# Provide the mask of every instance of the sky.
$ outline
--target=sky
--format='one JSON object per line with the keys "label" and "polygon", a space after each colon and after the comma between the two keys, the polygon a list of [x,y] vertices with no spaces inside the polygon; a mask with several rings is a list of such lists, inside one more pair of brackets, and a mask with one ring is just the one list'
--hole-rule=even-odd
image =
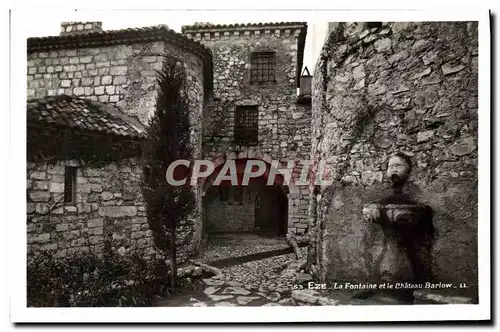
{"label": "sky", "polygon": [[246,12],[241,12],[228,14],[224,12],[205,11],[201,12],[186,11],[142,10],[136,11],[128,10],[108,10],[90,11],[77,11],[53,12],[42,16],[34,11],[13,13],[12,18],[13,23],[22,23],[23,34],[27,37],[38,37],[60,35],[60,23],[64,21],[103,21],[103,30],[111,30],[167,24],[170,29],[180,32],[183,25],[191,25],[195,22],[210,22],[216,24],[275,22],[290,21],[300,21],[308,23],[308,28],[304,53],[304,64],[312,74],[318,55],[326,36],[326,22],[313,22],[304,20],[304,15],[285,15],[275,12],[261,12],[253,14]]}

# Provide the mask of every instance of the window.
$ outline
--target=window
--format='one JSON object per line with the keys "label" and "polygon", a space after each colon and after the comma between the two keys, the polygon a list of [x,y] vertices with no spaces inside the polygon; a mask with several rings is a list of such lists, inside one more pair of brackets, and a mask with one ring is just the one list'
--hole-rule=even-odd
{"label": "window", "polygon": [[234,139],[236,144],[249,146],[252,145],[256,145],[258,142],[258,111],[257,107],[236,107],[235,118]]}
{"label": "window", "polygon": [[276,63],[275,60],[275,52],[259,52],[257,53],[251,53],[251,84],[272,83],[276,83],[275,72]]}
{"label": "window", "polygon": [[68,204],[72,204],[76,203],[76,173],[77,169],[76,167],[66,166],[65,169],[64,195],[64,203]]}

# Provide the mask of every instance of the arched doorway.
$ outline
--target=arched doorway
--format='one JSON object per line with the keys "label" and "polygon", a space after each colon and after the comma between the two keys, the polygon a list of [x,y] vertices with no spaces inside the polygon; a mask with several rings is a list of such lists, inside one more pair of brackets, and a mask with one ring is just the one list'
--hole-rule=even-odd
{"label": "arched doorway", "polygon": [[257,192],[254,207],[254,211],[255,231],[261,233],[281,235],[285,235],[287,228],[288,206],[288,200],[286,194],[281,187],[275,186],[268,186]]}
{"label": "arched doorway", "polygon": [[206,233],[253,232],[279,236],[286,234],[288,221],[288,201],[286,189],[282,184],[284,179],[278,174],[273,185],[266,185],[271,165],[267,163],[268,169],[263,175],[257,178],[251,178],[248,185],[242,185],[243,170],[248,159],[236,160],[238,179],[238,185],[231,184],[230,181],[223,181],[218,185],[212,185],[222,166],[217,167],[212,176],[206,180],[203,201],[203,222]]}

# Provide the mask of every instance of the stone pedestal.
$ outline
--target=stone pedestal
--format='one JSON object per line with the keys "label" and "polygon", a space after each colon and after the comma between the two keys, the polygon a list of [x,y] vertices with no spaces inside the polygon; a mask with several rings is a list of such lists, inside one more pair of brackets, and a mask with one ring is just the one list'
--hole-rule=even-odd
{"label": "stone pedestal", "polygon": [[405,286],[398,287],[398,284],[403,284],[408,283],[413,285],[417,285],[429,277],[425,264],[428,263],[422,261],[421,249],[425,246],[425,235],[428,229],[427,225],[431,222],[431,217],[430,208],[424,205],[416,204],[383,204],[373,203],[364,206],[363,211],[364,219],[369,222],[373,222],[381,226],[384,234],[384,245],[382,258],[380,263],[379,278],[381,282],[387,282],[396,288],[390,291],[384,291],[386,296],[404,299],[412,298],[413,289]]}

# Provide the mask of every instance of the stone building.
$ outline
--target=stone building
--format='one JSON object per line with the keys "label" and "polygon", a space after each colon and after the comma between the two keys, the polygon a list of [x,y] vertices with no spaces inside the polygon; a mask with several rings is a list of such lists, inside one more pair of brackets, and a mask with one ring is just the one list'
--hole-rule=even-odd
{"label": "stone building", "polygon": [[[236,165],[243,169],[247,160],[264,160],[268,169],[285,167],[288,161],[309,159],[310,150],[310,104],[297,96],[303,60],[307,24],[299,22],[282,23],[233,25],[198,24],[182,27],[183,34],[203,44],[212,51],[214,66],[213,80],[214,84],[213,99],[209,103],[203,118],[203,153],[205,159],[212,160],[218,165],[217,172],[227,160],[235,160]],[[307,212],[309,201],[309,187],[264,186],[264,177],[249,186],[234,185],[224,186],[210,186],[211,181],[206,181],[202,189],[205,195],[203,200],[205,221],[204,227],[209,231],[252,231],[256,230],[283,234],[287,232],[305,233],[307,225]],[[278,164],[272,165],[274,159]]]}
{"label": "stone building", "polygon": [[[74,121],[82,129],[92,133],[98,129],[84,119],[88,112],[94,112],[96,120],[101,113],[100,107],[119,108],[112,113],[122,112],[129,120],[136,116],[144,126],[154,111],[156,92],[156,70],[161,70],[164,57],[174,57],[184,63],[189,84],[187,92],[193,126],[192,139],[196,158],[201,157],[202,130],[201,125],[202,114],[212,89],[212,55],[206,47],[162,26],[111,31],[102,31],[100,22],[63,22],[59,36],[28,39],[27,93],[29,101],[28,111],[38,109],[48,130],[66,124],[50,117],[57,113],[64,119],[65,114],[82,113],[75,116]],[[30,242],[30,247],[54,248],[61,237],[73,241],[56,248],[80,247],[88,245],[85,239],[89,233],[87,223],[100,227],[90,241],[90,246],[101,245],[100,233],[106,217],[125,218],[132,222],[130,234],[115,233],[113,240],[129,237],[132,243],[140,243],[136,231],[145,229],[142,198],[125,199],[124,192],[129,188],[135,192],[139,190],[140,174],[136,159],[126,162],[119,158],[99,168],[79,169],[72,175],[76,182],[77,205],[54,210],[63,214],[54,219],[44,214],[31,219],[31,212],[36,214],[51,210],[54,196],[60,192],[66,166],[73,167],[75,162],[58,151],[60,157],[54,167],[40,160],[35,164],[28,163],[28,233],[37,234]],[[181,260],[196,251],[202,239],[199,206],[194,218],[181,227],[179,242],[186,238],[193,239],[177,251]],[[75,101],[63,99],[70,107],[56,106],[61,95],[71,96]],[[71,141],[64,137],[66,144],[80,145],[85,136],[77,136]],[[103,106],[84,105],[82,100],[88,100]],[[28,149],[28,159],[32,158],[37,152]],[[98,181],[93,185],[87,177]],[[99,144],[93,144],[95,149],[100,149]],[[97,154],[95,162],[103,157]],[[28,143],[28,148],[32,145],[36,139]],[[56,225],[64,220],[63,226]],[[68,251],[60,250],[61,255]],[[55,100],[49,96],[58,96]],[[74,123],[70,122],[72,130]]]}
{"label": "stone building", "polygon": [[[198,206],[194,217],[179,227],[179,240],[189,239],[178,251],[181,262],[198,250],[203,234],[214,232],[310,233],[309,266],[322,283],[340,280],[367,282],[379,280],[395,269],[395,261],[390,257],[382,228],[363,220],[363,205],[381,197],[387,191],[384,170],[390,155],[399,151],[410,157],[413,164],[407,195],[432,208],[434,232],[429,261],[435,281],[466,283],[473,289],[477,286],[477,53],[477,22],[362,23],[333,23],[314,71],[312,97],[304,94],[312,89],[300,84],[307,24],[299,22],[233,25],[197,24],[183,27],[181,35],[164,26],[103,32],[100,22],[63,22],[60,36],[28,39],[28,167],[27,171],[28,245],[30,249],[54,249],[60,257],[82,248],[99,248],[109,242],[120,253],[136,247],[151,254],[155,251],[147,228],[140,188],[139,144],[144,138],[142,129],[155,109],[156,73],[167,55],[185,63],[195,159],[214,160],[217,172],[198,185]],[[322,187],[286,185],[281,179],[272,186],[264,185],[270,173],[291,163],[311,160],[316,163],[326,160],[333,185]],[[267,171],[248,186],[241,185],[241,173],[248,161],[263,161]],[[213,184],[215,175],[224,170],[227,161],[233,161],[238,173],[238,183]],[[300,171],[294,168],[293,179]]]}
{"label": "stone building", "polygon": [[27,149],[28,153],[27,172],[27,241],[29,249],[52,250],[56,257],[64,257],[78,250],[101,250],[107,242],[113,250],[124,253],[133,247],[142,251],[147,255],[154,254],[151,235],[145,214],[145,208],[140,189],[141,169],[139,163],[141,141],[145,138],[143,125],[136,119],[110,105],[73,96],[59,95],[29,100],[27,107]]}
{"label": "stone building", "polygon": [[350,282],[372,282],[392,274],[396,268],[381,227],[363,220],[362,206],[386,194],[384,173],[389,155],[398,151],[410,156],[413,165],[407,194],[415,200],[431,207],[434,213],[432,221],[435,229],[430,250],[430,260],[424,263],[432,268],[432,280],[457,284],[466,283],[472,290],[477,288],[477,225],[478,103],[478,43],[477,22],[380,23],[369,26],[362,24],[340,24],[331,32],[318,61],[313,81],[312,158],[327,160],[331,166],[331,176],[336,180],[331,187],[321,188],[314,200],[317,204],[311,226],[317,236],[312,243],[310,255],[312,266],[322,281],[346,280]]}
{"label": "stone building", "polygon": [[[116,250],[124,252],[135,247],[153,253],[151,235],[147,228],[140,188],[141,171],[138,162],[140,151],[137,141],[128,148],[129,133],[123,133],[120,126],[139,130],[139,137],[155,108],[156,88],[156,70],[161,69],[164,57],[173,57],[184,63],[188,83],[187,92],[190,110],[195,159],[209,159],[220,165],[226,160],[235,160],[240,164],[252,159],[264,160],[270,170],[272,160],[279,162],[271,167],[279,168],[291,160],[309,158],[310,152],[311,97],[297,95],[307,26],[303,23],[254,24],[227,26],[199,25],[183,28],[183,34],[177,33],[165,26],[111,31],[103,31],[100,22],[63,22],[59,36],[28,39],[27,93],[28,97],[28,246],[32,249],[54,249],[60,257],[82,248],[101,248],[108,238]],[[249,186],[212,186],[209,179],[197,188],[198,207],[192,218],[181,225],[178,234],[179,243],[187,243],[178,249],[179,260],[183,261],[197,250],[204,234],[210,231],[264,231],[283,234],[289,231],[304,233],[307,226],[308,188],[286,188],[282,185],[264,186],[262,178]],[[54,146],[49,160],[38,158],[40,146]],[[65,190],[72,192],[74,200],[67,202],[66,198]],[[86,151],[85,161],[77,160],[82,151]],[[48,134],[60,131],[66,135],[61,137]],[[67,148],[74,146],[76,150],[68,152]]]}

